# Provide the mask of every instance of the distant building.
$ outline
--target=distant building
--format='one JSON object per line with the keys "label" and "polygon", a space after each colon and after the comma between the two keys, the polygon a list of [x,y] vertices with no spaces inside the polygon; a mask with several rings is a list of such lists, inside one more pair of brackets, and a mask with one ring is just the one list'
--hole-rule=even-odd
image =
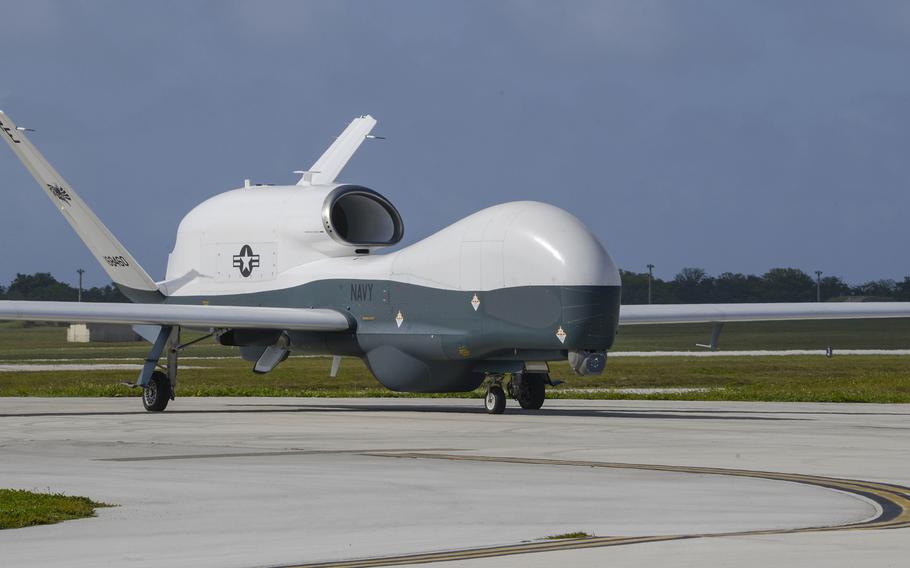
{"label": "distant building", "polygon": [[67,341],[73,343],[104,342],[127,342],[140,341],[141,337],[135,333],[130,325],[122,324],[71,324],[67,331]]}

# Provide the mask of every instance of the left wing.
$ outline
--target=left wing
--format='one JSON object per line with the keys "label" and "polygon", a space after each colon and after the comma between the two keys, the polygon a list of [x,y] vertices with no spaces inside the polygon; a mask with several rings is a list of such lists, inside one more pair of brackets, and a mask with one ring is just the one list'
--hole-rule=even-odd
{"label": "left wing", "polygon": [[910,317],[910,302],[872,302],[808,303],[764,303],[716,304],[670,304],[624,305],[620,308],[619,325],[663,324],[674,323],[711,323],[757,321],[898,318]]}
{"label": "left wing", "polygon": [[140,324],[166,326],[184,326],[206,328],[239,328],[317,331],[344,331],[351,328],[351,323],[345,315],[332,309],[197,305],[104,303],[83,302],[0,301],[0,320],[51,321],[94,323]]}

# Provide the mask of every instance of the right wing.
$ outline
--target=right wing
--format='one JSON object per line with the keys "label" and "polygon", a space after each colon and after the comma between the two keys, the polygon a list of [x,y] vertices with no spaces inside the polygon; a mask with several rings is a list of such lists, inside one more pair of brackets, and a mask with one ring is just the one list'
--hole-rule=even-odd
{"label": "right wing", "polygon": [[674,323],[710,323],[758,321],[894,318],[903,318],[910,317],[910,302],[806,302],[802,303],[749,303],[727,304],[671,304],[625,305],[620,307],[619,325],[669,324]]}
{"label": "right wing", "polygon": [[11,301],[0,301],[0,320],[51,321],[89,323],[108,323],[231,329],[236,328],[333,332],[350,330],[352,324],[343,313],[330,309],[195,305],[163,304],[143,304],[75,302]]}

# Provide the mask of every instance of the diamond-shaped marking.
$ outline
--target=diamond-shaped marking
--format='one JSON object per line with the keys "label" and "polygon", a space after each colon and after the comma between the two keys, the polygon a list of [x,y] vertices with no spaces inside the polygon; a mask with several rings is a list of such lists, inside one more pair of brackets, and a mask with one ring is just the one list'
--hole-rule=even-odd
{"label": "diamond-shaped marking", "polygon": [[475,312],[479,309],[480,303],[480,301],[476,293],[472,297],[471,302],[470,302]]}
{"label": "diamond-shaped marking", "polygon": [[396,323],[398,328],[400,328],[404,320],[404,317],[401,311],[402,310],[399,310],[395,318]]}
{"label": "diamond-shaped marking", "polygon": [[566,339],[567,335],[566,333],[561,326],[560,326],[556,332],[556,336],[562,344],[563,343],[564,343]]}

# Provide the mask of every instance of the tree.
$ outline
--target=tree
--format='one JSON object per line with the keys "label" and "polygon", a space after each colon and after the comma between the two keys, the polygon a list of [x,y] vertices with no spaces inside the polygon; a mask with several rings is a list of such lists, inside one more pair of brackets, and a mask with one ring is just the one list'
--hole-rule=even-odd
{"label": "tree", "polygon": [[910,301],[910,276],[906,276],[902,282],[897,283],[895,287],[895,291],[894,295],[895,299],[905,301]]}
{"label": "tree", "polygon": [[856,287],[855,290],[858,295],[883,298],[891,298],[895,293],[897,286],[894,280],[888,279],[881,279],[867,282]]}
{"label": "tree", "polygon": [[[622,304],[648,304],[648,272],[638,273],[628,271],[620,270],[620,274],[622,283]],[[674,303],[676,300],[672,284],[655,277],[652,281],[652,303]]]}
{"label": "tree", "polygon": [[[5,292],[6,299],[15,300],[48,301],[76,301],[78,297],[78,289],[66,283],[57,281],[50,273],[36,273],[30,275],[18,274]],[[103,287],[94,287],[83,291],[82,301],[93,302],[126,302],[130,301],[114,286],[110,284]],[[0,297],[4,296],[2,287],[0,287]]]}
{"label": "tree", "polygon": [[834,276],[828,276],[820,279],[821,299],[824,301],[836,297],[845,296],[850,294],[851,290],[850,286],[838,277]]}
{"label": "tree", "polygon": [[710,299],[714,282],[713,278],[707,276],[706,271],[701,268],[685,267],[674,277],[673,284],[676,297],[683,303],[696,303],[708,301]]}
{"label": "tree", "polygon": [[57,301],[74,301],[77,296],[76,290],[67,284],[58,281],[49,273],[36,273],[31,275],[17,274],[16,278],[12,281],[7,292],[7,297],[11,300]]}
{"label": "tree", "polygon": [[103,287],[94,287],[83,291],[83,301],[90,302],[129,302],[129,299],[124,296],[118,288],[110,284]]}
{"label": "tree", "polygon": [[719,303],[740,302],[756,302],[761,301],[763,283],[762,279],[754,275],[746,275],[739,273],[734,273],[726,272],[717,277],[714,281],[714,301]]}
{"label": "tree", "polygon": [[620,270],[620,274],[622,285],[622,302],[625,304],[646,304],[648,301],[648,273],[637,273],[629,271]]}
{"label": "tree", "polygon": [[764,283],[763,290],[763,301],[774,302],[801,302],[814,300],[816,292],[815,288],[816,283],[810,276],[801,270],[793,268],[774,268],[765,273],[762,277]]}

